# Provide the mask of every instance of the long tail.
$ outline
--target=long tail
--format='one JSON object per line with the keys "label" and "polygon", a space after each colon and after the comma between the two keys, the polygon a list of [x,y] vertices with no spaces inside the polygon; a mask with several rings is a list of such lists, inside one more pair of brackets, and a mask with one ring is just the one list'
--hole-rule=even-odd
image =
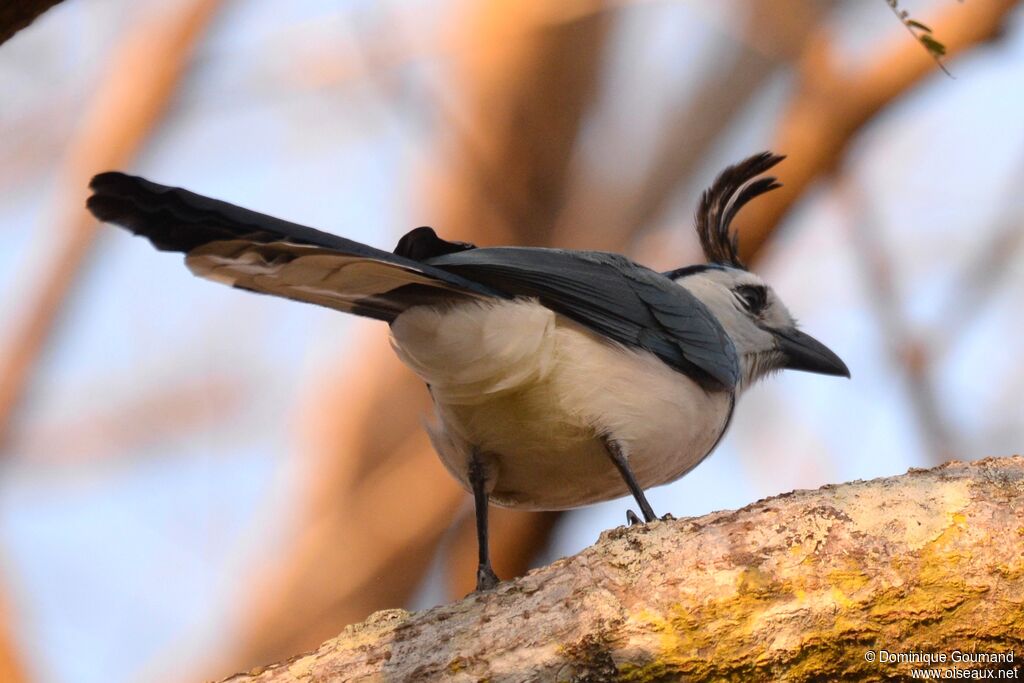
{"label": "long tail", "polygon": [[453,251],[471,247],[441,240],[428,228],[420,228],[406,236],[394,254],[318,230],[282,220],[177,188],[168,187],[118,172],[106,172],[93,177],[87,208],[101,221],[113,223],[149,240],[159,250],[184,252],[186,264],[194,274],[242,289],[293,299],[390,322],[409,306],[467,297],[508,297],[490,288],[413,259],[426,248],[431,256],[439,249]]}

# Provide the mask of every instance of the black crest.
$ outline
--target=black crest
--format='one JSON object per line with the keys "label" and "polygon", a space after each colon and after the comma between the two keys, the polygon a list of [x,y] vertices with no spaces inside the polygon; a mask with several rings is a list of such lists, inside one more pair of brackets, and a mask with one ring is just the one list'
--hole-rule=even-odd
{"label": "black crest", "polygon": [[707,262],[746,269],[739,258],[737,234],[731,230],[731,222],[737,212],[753,198],[782,186],[774,177],[757,178],[763,173],[782,161],[785,157],[768,152],[762,152],[724,170],[716,179],[710,188],[703,193],[696,217],[696,228]]}

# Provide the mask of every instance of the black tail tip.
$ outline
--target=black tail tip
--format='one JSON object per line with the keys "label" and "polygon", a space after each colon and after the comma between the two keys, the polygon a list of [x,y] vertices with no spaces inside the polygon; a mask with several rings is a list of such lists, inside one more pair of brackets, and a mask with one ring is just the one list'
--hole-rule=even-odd
{"label": "black tail tip", "polygon": [[115,222],[117,217],[121,214],[121,202],[115,198],[100,194],[94,194],[87,198],[85,205],[88,211],[97,219],[102,222]]}
{"label": "black tail tip", "polygon": [[93,194],[87,198],[85,206],[98,220],[105,222],[119,222],[119,218],[124,216],[127,208],[126,203],[137,194],[139,178],[117,171],[108,171],[94,175],[89,184],[89,188]]}
{"label": "black tail tip", "polygon": [[94,191],[102,191],[122,185],[132,177],[119,171],[107,171],[94,175],[89,184],[89,188]]}

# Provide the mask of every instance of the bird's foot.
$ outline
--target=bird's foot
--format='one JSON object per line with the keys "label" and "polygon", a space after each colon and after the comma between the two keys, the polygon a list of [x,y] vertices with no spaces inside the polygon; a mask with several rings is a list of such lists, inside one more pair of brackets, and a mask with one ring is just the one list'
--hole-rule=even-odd
{"label": "bird's foot", "polygon": [[487,591],[496,587],[500,581],[489,564],[485,565],[481,564],[478,568],[477,575],[477,583],[475,592]]}
{"label": "bird's foot", "polygon": [[[627,509],[626,515],[628,527],[630,526],[648,523],[640,519],[640,517],[631,509]],[[676,519],[672,514],[668,513],[660,517],[648,521],[673,521]]]}

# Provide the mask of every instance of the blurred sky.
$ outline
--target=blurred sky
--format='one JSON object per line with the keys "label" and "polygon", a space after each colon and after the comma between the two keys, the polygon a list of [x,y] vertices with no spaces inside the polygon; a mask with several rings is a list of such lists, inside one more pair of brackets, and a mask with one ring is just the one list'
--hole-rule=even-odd
{"label": "blurred sky", "polygon": [[[36,680],[57,683],[134,682],[196,662],[230,636],[236,601],[245,598],[247,572],[279,544],[294,513],[298,410],[325,368],[342,363],[354,327],[369,324],[325,309],[242,293],[190,277],[177,255],[159,254],[146,242],[107,227],[32,386],[11,448],[0,465],[0,569],[11,604],[10,621]],[[853,381],[795,373],[773,377],[743,397],[728,436],[716,453],[685,479],[650,493],[654,509],[684,516],[731,508],[793,488],[900,473],[932,462],[872,300],[873,288],[853,242],[864,228],[879,236],[907,325],[928,337],[949,340],[934,378],[943,413],[963,459],[1019,452],[1024,423],[1020,409],[1023,269],[1018,249],[991,294],[962,312],[949,311],[963,280],[996,230],[1019,231],[1024,210],[1020,181],[1024,167],[1024,29],[1019,12],[1002,40],[947,64],[956,79],[937,73],[878,117],[856,140],[835,181],[822,182],[795,208],[758,266],[805,327],[846,359]],[[406,229],[425,223],[418,183],[429,172],[437,127],[445,123],[429,100],[451,87],[443,55],[427,52],[389,73],[388,88],[354,68],[349,75],[330,64],[360,64],[367,37],[381,30],[381,2],[237,0],[227,4],[200,45],[172,108],[129,171],[389,249]],[[118,36],[160,2],[67,1],[0,48],[0,256],[0,310],[6,323],[23,314],[23,299],[61,234],[55,227],[58,168]],[[651,130],[683,101],[702,67],[727,52],[728,26],[743,8],[733,3],[646,3],[621,12],[601,99],[580,151],[600,174],[628,174],[655,143]],[[766,147],[790,82],[779,77],[702,165],[701,181],[681,191],[671,216],[682,258],[696,260],[689,231],[696,193],[722,166]],[[874,39],[903,31],[883,2],[849,4],[835,20],[849,60],[870,50]],[[567,514],[544,561],[575,552],[624,520],[625,501],[615,501]],[[451,19],[448,2],[385,2],[423,37],[438,34]],[[158,405],[168,390],[180,391],[190,408],[163,421],[137,406]],[[438,588],[426,585],[416,602],[423,607],[439,600]]]}

